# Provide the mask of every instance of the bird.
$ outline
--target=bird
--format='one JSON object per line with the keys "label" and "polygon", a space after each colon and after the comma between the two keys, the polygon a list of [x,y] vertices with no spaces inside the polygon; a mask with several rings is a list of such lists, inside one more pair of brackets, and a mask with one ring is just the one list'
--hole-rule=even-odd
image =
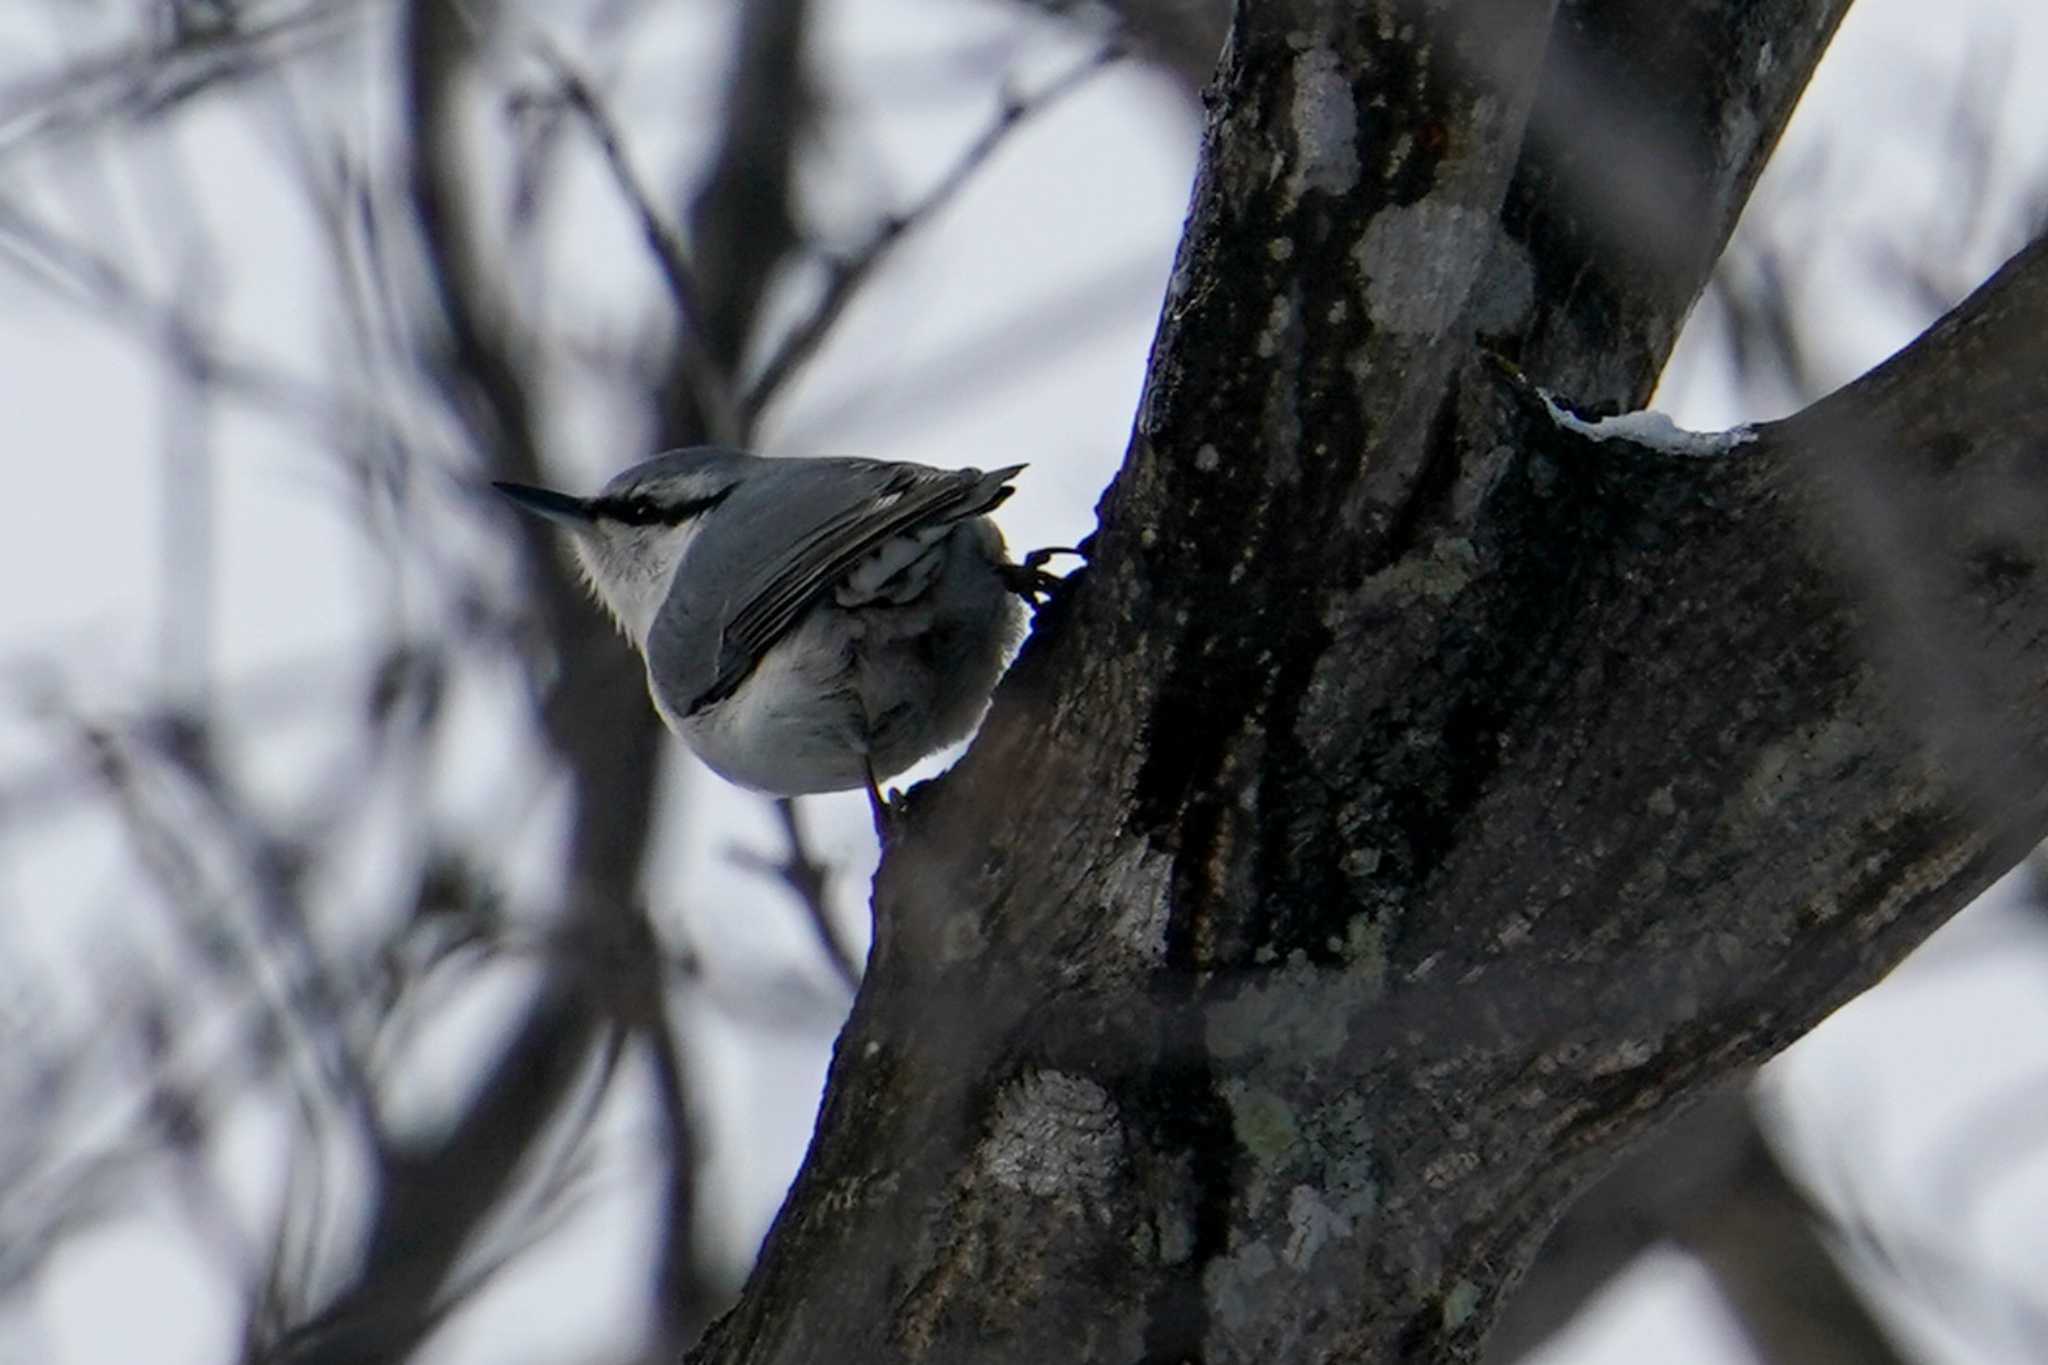
{"label": "bird", "polygon": [[1035,551],[1014,564],[989,513],[1009,497],[1022,464],[985,471],[856,458],[765,457],[719,445],[668,451],[625,469],[588,498],[517,483],[493,483],[512,503],[565,529],[586,583],[645,662],[650,698],[661,719],[715,774],[743,787],[782,797],[866,787],[879,833],[888,823],[880,782],[973,730],[1026,626],[1025,602],[1037,606],[1061,580],[1042,568],[1054,550]]}

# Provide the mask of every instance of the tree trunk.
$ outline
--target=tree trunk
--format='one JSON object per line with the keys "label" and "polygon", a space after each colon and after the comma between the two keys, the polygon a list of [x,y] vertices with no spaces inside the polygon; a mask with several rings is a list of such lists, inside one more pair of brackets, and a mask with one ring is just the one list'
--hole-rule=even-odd
{"label": "tree trunk", "polygon": [[946,779],[916,791],[876,880],[873,962],[834,1064],[814,1147],[742,1301],[699,1350],[701,1361],[1362,1361],[1469,1358],[1561,1204],[1627,1141],[1860,992],[2048,830],[2048,609],[2034,555],[2048,426],[2048,247],[2039,242],[1905,353],[1808,411],[1704,458],[1588,434],[1558,420],[1531,381],[1608,410],[1639,405],[1844,5],[1587,3],[1493,0],[1462,5],[1243,5],[1214,88],[1203,166],[1126,465],[1104,502],[1090,565],[1041,619],[970,754]]}

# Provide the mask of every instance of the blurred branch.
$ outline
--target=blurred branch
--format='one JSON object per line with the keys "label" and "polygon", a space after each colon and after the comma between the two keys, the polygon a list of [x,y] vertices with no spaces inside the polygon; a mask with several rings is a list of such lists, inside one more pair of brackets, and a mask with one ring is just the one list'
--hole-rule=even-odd
{"label": "blurred branch", "polygon": [[299,1032],[306,1054],[322,1066],[327,1092],[373,1133],[377,1127],[374,1091],[358,1053],[346,1006],[355,992],[334,977],[334,966],[312,936],[301,894],[307,859],[298,841],[271,831],[237,796],[215,757],[207,730],[171,717],[153,728],[158,753],[201,799],[239,859],[255,910],[255,925],[271,942],[272,966],[282,978],[290,1010],[277,1013],[281,1024],[287,1022]]}
{"label": "blurred branch", "polygon": [[1008,138],[1037,114],[1048,109],[1122,56],[1121,49],[1111,46],[1100,49],[1032,95],[1004,94],[997,115],[937,181],[904,212],[885,219],[861,247],[833,263],[823,293],[807,315],[792,328],[739,400],[742,424],[750,429],[775,397],[818,351],[856,293],[897,244],[949,204]]}
{"label": "blurred branch", "polygon": [[1758,1126],[1751,1088],[1745,1084],[1721,1090],[1636,1146],[1582,1195],[1553,1229],[1487,1342],[1487,1360],[1508,1363],[1533,1351],[1573,1319],[1589,1300],[1645,1252],[1662,1243],[1681,1244],[1703,1262],[1723,1294],[1730,1312],[1764,1365],[1904,1365],[1900,1356],[1822,1240],[1820,1229],[1828,1221],[1786,1173]]}
{"label": "blurred branch", "polygon": [[777,879],[795,896],[825,956],[850,992],[858,988],[862,970],[852,947],[837,927],[829,902],[829,868],[813,857],[799,819],[795,800],[782,797],[771,802],[783,827],[787,849],[782,859],[767,858],[741,846],[729,850],[728,857],[737,864]]}
{"label": "blurred branch", "polygon": [[142,341],[156,348],[191,383],[203,384],[213,396],[239,399],[257,408],[320,428],[382,433],[387,440],[398,440],[390,415],[228,348],[198,321],[190,300],[168,301],[156,298],[132,271],[14,204],[0,198],[0,259],[93,318],[130,327]]}
{"label": "blurred branch", "polygon": [[698,1211],[702,1158],[686,1082],[683,1051],[666,987],[667,978],[657,938],[643,915],[644,949],[635,960],[639,1004],[638,1035],[646,1045],[652,1065],[667,1160],[662,1173],[662,1238],[654,1274],[655,1312],[658,1323],[656,1354],[679,1353],[691,1347],[731,1297],[710,1275],[695,1239],[702,1224]]}
{"label": "blurred branch", "polygon": [[[1918,212],[1864,211],[1849,228],[1847,262],[1853,269],[1859,307],[1886,311],[1918,327],[1951,307],[1978,282],[1988,261],[2002,260],[2048,227],[2038,207],[2048,200],[2048,162],[2027,163],[2028,151],[2003,145],[1999,114],[2011,84],[2007,47],[1980,37],[1954,75],[1932,67],[1920,72],[1928,100],[1948,100],[1947,117],[1910,120],[1886,139],[1884,157],[1896,156],[1899,139],[1923,140],[1933,178],[1914,192],[1927,206]],[[1822,265],[1823,254],[1845,236],[1842,215],[1874,173],[1875,143],[1865,146],[1841,140],[1794,162],[1781,155],[1758,185],[1758,197],[1718,263],[1706,290],[1737,380],[1764,408],[1808,404],[1845,379],[1838,360],[1831,366],[1827,330],[1836,325],[1839,294],[1813,299],[1802,295],[1830,276]],[[1999,192],[2002,174],[2022,182],[2023,193]]]}
{"label": "blurred branch", "polygon": [[1498,218],[1512,248],[1493,251],[1474,296],[1488,302],[1477,322],[1491,345],[1587,411],[1628,411],[1643,407],[1760,174],[1849,0],[1764,0],[1742,7],[1714,6],[1678,23],[1662,0],[1561,0],[1514,176]]}
{"label": "blurred branch", "polygon": [[[246,814],[213,763],[204,734],[186,718],[166,717],[140,731],[139,744],[80,720],[73,720],[87,767],[103,783],[109,806],[120,814],[138,859],[173,912],[191,950],[190,960],[258,1007],[270,1035],[297,1044],[292,1053],[310,1063],[310,1074],[293,1074],[303,1093],[318,1079],[332,1085],[334,1097],[372,1125],[370,1094],[342,1004],[350,992],[329,977],[327,965],[307,937],[298,892],[301,868],[293,850]],[[181,779],[182,794],[196,799],[219,834],[215,848],[196,848],[197,821],[180,819],[159,809],[168,802],[151,800],[137,758],[147,756]],[[252,950],[223,909],[237,899],[212,885],[206,869],[223,847],[233,855],[231,867],[256,907],[253,941],[270,949],[266,955]],[[271,982],[280,976],[286,984],[276,993]]]}
{"label": "blurred branch", "polygon": [[592,1030],[590,1002],[569,992],[551,988],[536,1002],[480,1081],[477,1100],[439,1140],[408,1150],[388,1146],[381,1156],[372,1226],[355,1281],[314,1319],[286,1336],[263,1359],[311,1364],[363,1365],[404,1359],[450,1307],[442,1287],[476,1229],[502,1202],[521,1163],[580,1075]]}
{"label": "blurred branch", "polygon": [[664,220],[628,158],[617,126],[586,80],[553,45],[537,35],[536,48],[544,62],[557,74],[562,99],[585,122],[605,159],[615,183],[639,222],[644,240],[655,257],[676,313],[676,367],[682,381],[690,386],[695,410],[702,415],[708,437],[715,442],[731,444],[738,439],[732,404],[730,369],[705,345],[703,304],[679,234]]}
{"label": "blurred branch", "polygon": [[97,130],[116,117],[145,122],[228,83],[267,75],[277,64],[308,55],[344,34],[366,6],[366,0],[309,0],[300,4],[248,5],[241,14],[260,9],[262,18],[238,17],[235,23],[172,27],[165,40],[137,42],[77,60],[59,70],[0,89],[0,159],[22,147],[77,132]]}
{"label": "blurred branch", "polygon": [[1818,1234],[1824,1218],[1784,1169],[1757,1126],[1753,1109],[1747,1103],[1726,1106],[1722,1132],[1710,1121],[1693,1134],[1714,1140],[1710,1152],[1688,1143],[1704,1159],[1694,1171],[1712,1172],[1711,1189],[1697,1189],[1691,1207],[1674,1210],[1676,1236],[1709,1270],[1754,1351],[1766,1365],[1905,1365],[1905,1361]]}
{"label": "blurred branch", "polygon": [[1232,7],[1228,0],[1018,0],[1020,7],[1040,11],[1108,37],[1140,59],[1164,72],[1192,104],[1211,79],[1229,27]]}
{"label": "blurred branch", "polygon": [[541,478],[541,457],[524,374],[530,358],[518,351],[523,338],[505,297],[483,269],[465,199],[469,168],[460,141],[460,81],[470,65],[476,40],[467,6],[457,0],[413,0],[406,9],[406,101],[413,153],[407,179],[411,205],[427,253],[431,285],[450,344],[435,373],[449,404],[469,429],[475,443],[507,477],[532,482]]}
{"label": "blurred branch", "polygon": [[[451,1272],[480,1225],[500,1205],[532,1148],[555,1122],[609,1013],[581,971],[552,971],[485,1075],[476,1099],[444,1132],[406,1149],[390,1144],[380,1153],[378,1196],[358,1273],[318,1316],[279,1344],[281,1357],[295,1361],[358,1365],[401,1359],[421,1340],[448,1307],[444,1294]],[[435,372],[447,399],[492,467],[522,480],[539,481],[540,453],[524,375],[527,358],[513,353],[516,323],[481,267],[464,211],[467,164],[458,140],[460,86],[478,41],[471,9],[455,0],[413,0],[405,15],[405,91],[414,151],[408,187],[450,345]],[[599,931],[627,900],[647,841],[654,764],[641,706],[628,711],[603,699],[623,693],[621,668],[572,673],[542,713],[551,738],[571,771],[576,789],[567,883],[571,932]],[[565,650],[594,634],[593,614],[558,568],[552,543],[536,529],[524,533],[530,572]]]}
{"label": "blurred branch", "polygon": [[1127,256],[1052,290],[1043,291],[1015,310],[978,317],[973,331],[932,355],[895,357],[886,387],[841,380],[836,392],[824,392],[822,383],[807,394],[800,410],[779,428],[794,447],[826,448],[835,434],[871,418],[877,406],[927,422],[1006,390],[1024,391],[1038,380],[1042,367],[1065,358],[1072,348],[1099,336],[1111,322],[1157,306],[1167,278],[1158,251],[1138,248]]}
{"label": "blurred branch", "polygon": [[758,321],[760,305],[798,239],[794,200],[796,159],[814,114],[814,98],[804,54],[808,6],[805,0],[752,0],[740,9],[723,109],[721,139],[690,205],[689,222],[696,255],[696,279],[706,282],[694,317],[698,336],[676,339],[657,398],[659,446],[694,444],[709,432],[744,446],[753,428],[752,414],[741,407],[720,432],[695,402],[689,356],[700,344],[726,377],[738,374]]}
{"label": "blurred branch", "polygon": [[42,1019],[34,1037],[7,1036],[8,1066],[0,1076],[0,1100],[11,1116],[0,1156],[0,1298],[27,1290],[76,1234],[128,1215],[159,1171],[173,1179],[204,1247],[221,1254],[231,1276],[245,1275],[244,1243],[191,1158],[237,1101],[272,1081],[277,1055],[268,1016],[259,1014],[221,1026],[221,1014],[248,1013],[241,998],[202,1019],[192,1017],[185,980],[140,961],[108,961],[96,979],[81,983],[89,1001],[89,1025],[75,1030],[56,1018]]}
{"label": "blurred branch", "polygon": [[2023,1263],[2017,1275],[1990,1262],[1983,1254],[1960,1254],[1927,1235],[1882,1234],[1867,1221],[1838,1222],[1844,1254],[1861,1259],[1881,1285],[1890,1284],[1939,1310],[1945,1322],[1988,1351],[2009,1348],[2015,1360],[2030,1359],[2048,1335],[2048,1305],[2040,1282]]}

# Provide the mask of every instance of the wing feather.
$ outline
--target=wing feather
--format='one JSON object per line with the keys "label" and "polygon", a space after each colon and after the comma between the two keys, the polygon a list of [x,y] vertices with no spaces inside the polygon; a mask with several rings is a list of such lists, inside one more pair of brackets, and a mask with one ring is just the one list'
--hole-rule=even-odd
{"label": "wing feather", "polygon": [[789,543],[733,595],[734,608],[723,627],[717,672],[710,688],[691,705],[693,710],[731,695],[767,650],[783,637],[821,596],[831,591],[866,556],[894,537],[971,518],[991,510],[1014,491],[1006,485],[1024,466],[1011,466],[984,473],[974,469],[940,470],[910,463],[878,466],[883,479]]}

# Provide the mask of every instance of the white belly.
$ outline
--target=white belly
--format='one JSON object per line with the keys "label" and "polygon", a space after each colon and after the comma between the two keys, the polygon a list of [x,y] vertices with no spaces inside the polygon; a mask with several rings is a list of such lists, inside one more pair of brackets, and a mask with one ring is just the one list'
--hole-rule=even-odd
{"label": "white belly", "polygon": [[852,685],[852,662],[817,650],[817,632],[801,626],[768,652],[734,694],[685,718],[664,713],[664,719],[711,769],[727,780],[760,791],[784,795],[851,789],[865,785],[867,741],[862,707]]}
{"label": "white belly", "polygon": [[985,519],[954,526],[944,538],[914,545],[906,564],[877,559],[874,569],[885,581],[869,585],[857,570],[834,595],[820,599],[789,633],[768,650],[731,695],[687,715],[674,715],[651,686],[664,719],[714,772],[740,785],[782,796],[852,789],[889,777],[971,732],[1023,627],[1023,605],[1007,588],[994,567],[1000,560],[1000,537]]}

